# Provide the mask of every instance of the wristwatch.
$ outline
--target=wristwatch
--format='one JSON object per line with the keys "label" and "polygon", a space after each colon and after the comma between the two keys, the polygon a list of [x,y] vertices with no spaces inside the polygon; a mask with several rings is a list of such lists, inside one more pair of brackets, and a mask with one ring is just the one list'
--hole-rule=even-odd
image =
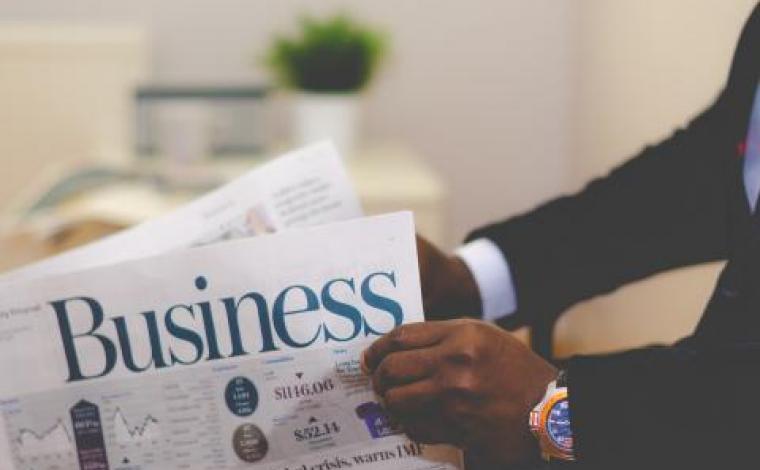
{"label": "wristwatch", "polygon": [[549,384],[545,396],[532,410],[529,417],[529,428],[538,441],[542,456],[547,461],[575,461],[573,438],[570,422],[570,414],[566,375],[565,371],[561,371],[557,379]]}

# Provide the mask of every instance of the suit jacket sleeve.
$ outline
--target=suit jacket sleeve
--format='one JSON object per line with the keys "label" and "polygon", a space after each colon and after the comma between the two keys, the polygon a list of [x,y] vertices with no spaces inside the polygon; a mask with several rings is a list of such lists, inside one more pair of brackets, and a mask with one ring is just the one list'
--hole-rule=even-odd
{"label": "suit jacket sleeve", "polygon": [[568,368],[570,410],[577,456],[582,468],[650,468],[743,468],[757,458],[757,424],[760,419],[760,410],[754,397],[760,383],[760,343],[714,347],[695,347],[685,344],[669,347],[647,348],[606,356],[571,358]]}
{"label": "suit jacket sleeve", "polygon": [[578,194],[554,200],[526,214],[479,229],[468,236],[468,240],[487,236],[500,247],[509,261],[515,284],[518,311],[508,318],[513,325],[530,324],[555,316],[574,303],[612,290],[622,285],[667,269],[724,258],[728,252],[728,182],[740,183],[733,178],[731,160],[736,160],[736,143],[728,138],[724,100],[720,97],[717,102],[688,125],[660,144],[647,148],[607,176],[594,181]]}

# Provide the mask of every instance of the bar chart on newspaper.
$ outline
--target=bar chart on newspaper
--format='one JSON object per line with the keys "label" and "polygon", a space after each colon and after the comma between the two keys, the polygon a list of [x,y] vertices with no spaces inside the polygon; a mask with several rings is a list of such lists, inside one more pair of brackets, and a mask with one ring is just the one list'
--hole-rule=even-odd
{"label": "bar chart on newspaper", "polygon": [[317,465],[328,462],[324,468],[371,468],[375,465],[393,464],[395,469],[405,460],[415,468],[448,468],[445,460],[433,464],[425,458],[426,448],[405,438],[400,427],[385,413],[372,392],[367,378],[360,371],[357,349],[338,348],[309,354],[308,358],[286,355],[224,368],[209,367],[142,381],[131,379],[59,392],[43,392],[7,402],[3,406],[7,432],[12,445],[13,460],[18,470],[51,470],[65,468],[158,469],[176,468],[217,469],[250,468],[253,463],[258,468],[300,468],[304,461]]}

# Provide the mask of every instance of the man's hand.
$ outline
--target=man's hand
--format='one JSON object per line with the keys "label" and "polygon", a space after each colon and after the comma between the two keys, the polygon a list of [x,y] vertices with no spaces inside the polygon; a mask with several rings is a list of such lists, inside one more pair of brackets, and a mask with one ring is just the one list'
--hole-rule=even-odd
{"label": "man's hand", "polygon": [[480,296],[477,285],[469,269],[462,260],[454,256],[448,256],[422,237],[417,236],[417,246],[423,298],[424,310],[428,320],[446,320],[462,316],[479,317],[482,309]]}
{"label": "man's hand", "polygon": [[538,456],[537,445],[528,428],[529,411],[542,399],[549,382],[557,378],[557,370],[502,329],[481,321],[465,319],[438,322],[403,325],[378,340],[364,352],[363,366],[371,374],[375,391],[384,399],[387,409],[400,421],[411,438],[424,443],[447,443],[482,452],[505,464],[525,462]]}

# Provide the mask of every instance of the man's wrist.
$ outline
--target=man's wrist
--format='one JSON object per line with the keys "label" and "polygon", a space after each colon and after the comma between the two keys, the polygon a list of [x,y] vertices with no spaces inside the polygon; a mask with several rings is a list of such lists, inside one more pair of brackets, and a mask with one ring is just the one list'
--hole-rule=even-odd
{"label": "man's wrist", "polygon": [[517,308],[517,298],[511,270],[507,258],[499,246],[491,240],[486,238],[479,238],[459,247],[456,251],[456,256],[462,260],[466,266],[477,287],[480,306],[481,318],[490,321],[494,321],[504,316],[514,313]]}
{"label": "man's wrist", "polygon": [[480,318],[482,315],[482,304],[481,295],[476,281],[472,273],[467,265],[462,259],[457,256],[450,256],[449,261],[450,271],[452,275],[448,277],[449,282],[447,288],[453,294],[451,299],[453,303],[452,307],[463,315],[474,318]]}

